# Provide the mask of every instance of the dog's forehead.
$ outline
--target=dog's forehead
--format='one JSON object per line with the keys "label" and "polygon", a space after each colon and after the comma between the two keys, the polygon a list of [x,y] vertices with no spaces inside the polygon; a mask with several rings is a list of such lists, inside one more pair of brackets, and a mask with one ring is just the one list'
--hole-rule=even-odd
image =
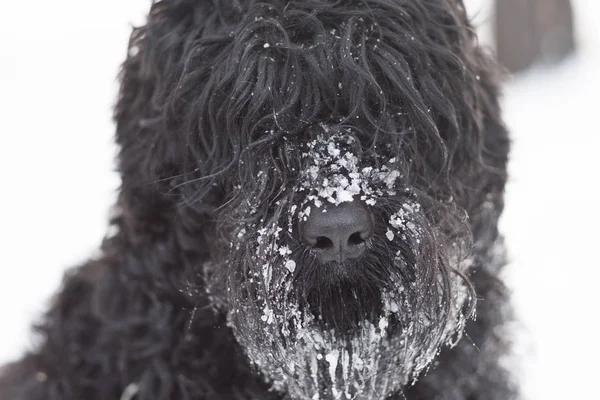
{"label": "dog's forehead", "polygon": [[[398,4],[382,4],[370,14],[358,14],[351,9],[362,10],[357,4],[318,3],[313,5],[314,10],[301,2],[288,2],[282,10],[273,11],[277,7],[260,5],[252,6],[242,20],[239,31],[233,32],[222,61],[229,67],[216,69],[230,69],[237,78],[228,97],[236,108],[244,104],[242,116],[248,119],[266,120],[270,118],[276,127],[295,132],[323,120],[323,113],[331,112],[332,119],[343,120],[372,125],[374,129],[387,129],[389,124],[416,114],[412,108],[413,98],[420,98],[413,79],[414,70],[408,60],[426,52],[421,42],[423,35],[417,32],[421,27],[417,24],[408,33],[384,11],[396,13],[405,6]],[[421,72],[432,75],[436,70],[432,61],[419,66]],[[408,18],[409,11],[400,13]],[[423,118],[428,118],[426,114],[418,114]],[[393,37],[387,31],[396,33]],[[407,106],[404,110],[401,103]]]}

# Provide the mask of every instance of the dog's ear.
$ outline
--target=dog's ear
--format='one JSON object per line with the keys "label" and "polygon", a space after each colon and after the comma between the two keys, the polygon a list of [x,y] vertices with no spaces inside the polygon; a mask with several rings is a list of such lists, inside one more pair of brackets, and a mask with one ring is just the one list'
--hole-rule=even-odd
{"label": "dog's ear", "polygon": [[221,92],[209,83],[214,72],[215,60],[219,59],[231,43],[230,29],[243,15],[241,2],[231,1],[224,2],[204,0],[163,0],[153,4],[146,24],[133,30],[129,44],[128,55],[120,73],[121,89],[115,113],[117,125],[117,141],[120,146],[119,169],[122,175],[124,190],[133,189],[140,195],[172,203],[193,202],[204,209],[219,205],[213,189],[220,187],[224,172],[233,166],[238,153],[236,144],[239,134],[227,137],[211,116],[201,110],[220,108],[215,103]]}
{"label": "dog's ear", "polygon": [[[216,22],[206,21],[212,13],[212,2],[205,0],[171,0],[154,2],[145,25],[132,29],[127,56],[120,73],[120,91],[114,114],[117,142],[120,147],[117,165],[122,181],[113,224],[117,225],[121,234],[114,238],[114,243],[136,248],[136,255],[144,259],[138,263],[147,270],[145,274],[154,276],[154,281],[176,286],[182,281],[184,263],[178,257],[185,252],[187,257],[204,257],[207,248],[198,232],[205,230],[206,216],[217,200],[212,193],[205,195],[205,202],[193,210],[202,214],[190,217],[184,213],[182,187],[196,167],[189,165],[189,141],[195,128],[186,124],[189,118],[181,112],[181,81],[189,65],[190,44],[203,35],[202,31]],[[206,185],[208,191],[214,187]]]}
{"label": "dog's ear", "polygon": [[184,125],[185,118],[178,109],[181,81],[186,72],[189,60],[188,47],[210,22],[205,21],[212,11],[211,1],[174,0],[154,2],[145,25],[133,29],[128,48],[128,53],[120,74],[120,92],[114,115],[117,127],[116,138],[120,148],[118,168],[122,178],[124,197],[137,199],[136,207],[152,204],[173,204],[181,200],[179,189],[186,179],[186,167],[193,171],[193,167],[187,166],[190,130],[195,128]]}

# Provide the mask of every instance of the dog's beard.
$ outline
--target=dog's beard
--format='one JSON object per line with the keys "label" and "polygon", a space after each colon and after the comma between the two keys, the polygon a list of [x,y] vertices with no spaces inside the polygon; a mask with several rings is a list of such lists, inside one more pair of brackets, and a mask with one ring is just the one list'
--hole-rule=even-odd
{"label": "dog's beard", "polygon": [[[347,150],[355,143],[351,138],[333,135],[327,141],[318,139],[305,157],[316,164],[307,166],[305,175],[293,192],[278,200],[268,220],[260,219],[242,226],[234,236],[228,258],[227,279],[206,277],[210,296],[228,310],[229,323],[238,341],[250,359],[277,389],[287,391],[293,399],[381,399],[409,384],[429,365],[442,346],[459,337],[469,312],[462,310],[470,293],[461,274],[458,253],[453,255],[452,245],[440,247],[441,232],[430,225],[414,194],[396,183],[401,174],[388,164],[378,168],[358,168],[356,156]],[[299,224],[324,204],[343,202],[345,197],[357,198],[369,205],[374,217],[375,232],[362,258],[336,262],[320,263],[307,247],[297,241]]]}
{"label": "dog's beard", "polygon": [[[299,246],[289,245],[289,237],[278,223],[273,222],[255,238],[244,237],[245,247],[241,245],[226,289],[230,325],[249,358],[277,389],[286,391],[295,399],[381,399],[410,383],[428,366],[443,345],[457,339],[462,331],[466,317],[463,306],[469,295],[460,274],[448,273],[450,269],[436,249],[432,236],[424,229],[417,235],[405,226],[415,227],[422,215],[417,213],[409,217],[412,224],[388,225],[383,229],[394,233],[392,241],[380,231],[364,257],[341,264],[336,262],[319,263]],[[399,217],[395,212],[387,221]]]}

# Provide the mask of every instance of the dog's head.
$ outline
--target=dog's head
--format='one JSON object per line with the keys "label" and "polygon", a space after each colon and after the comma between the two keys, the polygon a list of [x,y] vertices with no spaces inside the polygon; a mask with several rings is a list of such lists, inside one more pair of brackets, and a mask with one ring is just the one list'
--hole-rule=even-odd
{"label": "dog's head", "polygon": [[[483,130],[487,119],[496,118],[495,87],[460,5],[442,0],[411,2],[384,0],[344,2],[316,1],[251,3],[238,7],[222,1],[213,7],[185,1],[156,4],[147,26],[134,35],[128,67],[137,73],[139,87],[147,86],[152,94],[143,130],[165,132],[148,138],[148,145],[168,166],[146,181],[171,183],[166,192],[183,195],[179,218],[207,244],[204,263],[196,271],[215,308],[226,313],[232,330],[251,361],[276,385],[296,398],[382,398],[417,378],[443,346],[459,339],[466,319],[473,315],[474,293],[465,275],[472,246],[467,213],[474,203],[471,190],[481,188],[477,175],[485,166]],[[124,86],[121,104],[127,103],[129,90]],[[117,120],[127,120],[125,104]],[[144,96],[128,98],[130,103],[140,103]],[[120,136],[125,149],[128,137]]]}

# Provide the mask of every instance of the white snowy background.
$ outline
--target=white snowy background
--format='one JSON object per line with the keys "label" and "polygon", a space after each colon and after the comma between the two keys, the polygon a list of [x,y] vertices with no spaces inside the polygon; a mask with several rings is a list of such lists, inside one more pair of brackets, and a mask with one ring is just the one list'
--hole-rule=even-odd
{"label": "white snowy background", "polygon": [[[124,55],[131,25],[143,22],[150,0],[105,0],[96,3],[77,0],[43,0],[17,1],[2,0],[0,15],[0,364],[17,357],[31,344],[28,325],[39,316],[59,284],[65,268],[86,259],[95,251],[106,229],[108,215],[118,183],[113,160],[116,149],[112,142],[111,108],[117,92],[116,75]],[[505,273],[512,290],[519,318],[517,354],[522,357],[516,367],[523,383],[525,400],[598,399],[600,291],[600,166],[600,0],[574,0],[579,52],[557,67],[538,67],[507,82],[504,103],[506,119],[514,138],[505,213],[501,223],[509,245],[512,261]],[[482,40],[488,43],[491,33],[489,0],[467,0],[468,7],[481,29]]]}

